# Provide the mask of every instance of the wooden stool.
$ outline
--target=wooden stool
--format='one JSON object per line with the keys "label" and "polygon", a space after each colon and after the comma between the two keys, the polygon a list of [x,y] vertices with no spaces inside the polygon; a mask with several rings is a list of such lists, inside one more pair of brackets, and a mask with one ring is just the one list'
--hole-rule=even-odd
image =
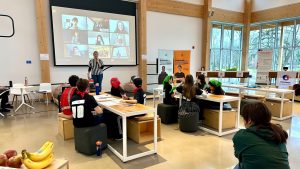
{"label": "wooden stool", "polygon": [[[153,118],[154,120],[153,114],[147,114],[147,115],[139,117],[135,117],[134,119],[128,119],[127,122],[127,136],[134,141],[140,144],[140,143],[144,143],[150,141],[152,141],[154,136],[153,131],[154,133],[154,123]],[[157,137],[160,138],[161,136],[161,120],[159,117],[157,120]]]}
{"label": "wooden stool", "polygon": [[73,120],[60,117],[58,117],[58,131],[59,135],[61,135],[62,136],[64,140],[73,139],[74,137],[74,131]]}

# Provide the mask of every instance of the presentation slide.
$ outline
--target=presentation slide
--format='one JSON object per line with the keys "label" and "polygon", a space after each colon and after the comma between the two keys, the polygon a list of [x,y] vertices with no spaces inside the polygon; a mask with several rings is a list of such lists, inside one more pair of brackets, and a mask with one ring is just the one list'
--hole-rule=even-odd
{"label": "presentation slide", "polygon": [[102,59],[105,65],[136,65],[136,43],[135,16],[123,15],[77,9],[53,6],[52,7],[52,17],[55,58],[55,65],[88,65],[88,61],[93,58],[93,51],[99,51],[99,58]]}

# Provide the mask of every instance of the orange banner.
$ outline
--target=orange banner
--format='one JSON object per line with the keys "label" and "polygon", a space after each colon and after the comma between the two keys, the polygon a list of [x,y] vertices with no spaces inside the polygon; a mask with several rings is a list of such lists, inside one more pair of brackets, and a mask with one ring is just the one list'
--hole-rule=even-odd
{"label": "orange banner", "polygon": [[179,71],[178,70],[177,66],[180,65],[182,66],[182,72],[186,75],[190,74],[190,59],[191,51],[189,50],[174,50],[174,64],[173,62],[174,68],[174,74]]}

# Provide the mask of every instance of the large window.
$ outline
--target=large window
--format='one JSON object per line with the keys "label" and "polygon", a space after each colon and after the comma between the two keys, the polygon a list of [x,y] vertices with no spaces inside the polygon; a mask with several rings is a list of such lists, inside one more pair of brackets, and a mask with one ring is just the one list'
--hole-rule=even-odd
{"label": "large window", "polygon": [[241,68],[242,45],[241,43],[242,37],[242,26],[238,25],[230,25],[224,24],[214,23],[212,24],[211,39],[210,60],[210,70],[220,70],[224,71],[229,70],[240,70]]}
{"label": "large window", "polygon": [[288,20],[286,21],[276,22],[252,25],[251,28],[249,42],[249,49],[248,68],[252,75],[256,74],[257,53],[258,49],[270,49],[273,51],[273,55],[272,70],[278,71],[283,69],[281,68],[285,66],[291,70],[300,71],[300,20]]}

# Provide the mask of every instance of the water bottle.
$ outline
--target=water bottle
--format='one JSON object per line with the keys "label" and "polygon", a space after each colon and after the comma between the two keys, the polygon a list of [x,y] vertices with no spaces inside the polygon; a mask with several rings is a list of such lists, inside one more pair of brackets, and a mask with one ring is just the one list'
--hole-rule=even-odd
{"label": "water bottle", "polygon": [[28,79],[29,78],[25,77],[25,86],[28,86]]}
{"label": "water bottle", "polygon": [[102,146],[101,148],[102,144],[102,141],[98,141],[100,140],[96,141],[96,155],[98,156],[102,156]]}
{"label": "water bottle", "polygon": [[99,95],[100,93],[100,88],[99,83],[96,83],[95,88],[96,91],[96,95]]}

